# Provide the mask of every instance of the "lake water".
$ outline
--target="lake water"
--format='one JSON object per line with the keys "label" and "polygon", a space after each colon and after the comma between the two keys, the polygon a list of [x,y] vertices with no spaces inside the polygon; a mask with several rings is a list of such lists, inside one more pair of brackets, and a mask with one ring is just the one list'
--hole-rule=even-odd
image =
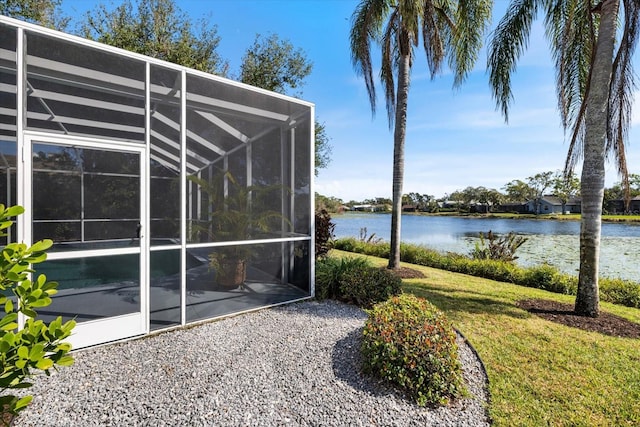
{"label": "lake water", "polygon": [[[515,262],[523,266],[539,265],[545,262],[573,275],[577,275],[579,264],[579,221],[567,221],[436,216],[402,215],[402,241],[423,245],[442,252],[453,252],[468,254],[474,247],[480,232],[486,233],[491,229],[494,233],[505,234],[512,232],[524,236],[528,239],[518,250],[516,254],[520,258]],[[640,282],[640,225],[624,223],[603,223],[602,230],[600,272],[601,276],[621,278]],[[390,237],[391,214],[381,214],[349,213],[333,216],[336,237],[358,237],[362,228],[366,228],[368,236],[374,235],[388,241]]]}

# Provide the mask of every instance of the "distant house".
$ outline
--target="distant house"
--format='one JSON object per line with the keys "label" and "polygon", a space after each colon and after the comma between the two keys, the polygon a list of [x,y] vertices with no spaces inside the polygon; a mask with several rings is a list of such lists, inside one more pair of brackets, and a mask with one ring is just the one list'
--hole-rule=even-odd
{"label": "distant house", "polygon": [[[563,204],[561,199],[556,196],[546,195],[538,200],[538,213],[543,214],[563,214]],[[581,213],[581,200],[575,197],[569,199],[564,206],[564,213]],[[526,203],[527,211],[531,213],[536,213],[536,200],[530,200]]]}
{"label": "distant house", "polygon": [[458,208],[461,203],[462,202],[451,200],[446,200],[438,202],[438,206],[439,208],[448,209],[453,209]]}
{"label": "distant house", "polygon": [[383,212],[387,210],[387,207],[384,205],[362,204],[360,205],[354,205],[352,208],[353,211],[368,212]]}
{"label": "distant house", "polygon": [[419,210],[419,205],[415,204],[406,204],[402,206],[402,212],[418,212]]}
{"label": "distant house", "polygon": [[[627,211],[625,208],[625,200],[621,198],[621,199],[612,200],[607,204],[606,208],[609,213],[623,213]],[[629,206],[628,212],[636,213],[640,212],[640,196],[636,196],[631,198]]]}
{"label": "distant house", "polygon": [[497,212],[510,213],[520,213],[518,214],[528,213],[528,206],[527,202],[510,202],[508,203],[503,203],[497,206],[496,209]]}

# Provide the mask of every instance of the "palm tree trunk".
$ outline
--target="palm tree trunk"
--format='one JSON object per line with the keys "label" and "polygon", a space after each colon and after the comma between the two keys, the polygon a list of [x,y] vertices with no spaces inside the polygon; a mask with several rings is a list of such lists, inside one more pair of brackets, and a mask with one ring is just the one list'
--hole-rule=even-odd
{"label": "palm tree trunk", "polygon": [[401,214],[402,210],[403,181],[404,173],[404,152],[409,86],[410,54],[401,56],[398,66],[398,75],[397,94],[395,114],[394,145],[393,176],[393,200],[391,230],[391,242],[388,269],[398,269],[400,265]]}
{"label": "palm tree trunk", "polygon": [[593,317],[599,316],[599,290],[598,285],[602,206],[604,194],[605,178],[605,158],[609,89],[611,79],[617,15],[620,0],[605,0],[601,3],[600,22],[590,84],[590,90],[586,99],[584,155],[581,183],[582,205],[582,213],[580,239],[580,262],[578,291],[575,304],[575,310],[577,314]]}

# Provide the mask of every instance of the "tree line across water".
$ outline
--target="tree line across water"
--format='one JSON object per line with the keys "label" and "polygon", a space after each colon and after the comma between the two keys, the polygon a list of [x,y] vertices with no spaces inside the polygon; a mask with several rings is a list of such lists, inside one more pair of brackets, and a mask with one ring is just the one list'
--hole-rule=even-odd
{"label": "tree line across water", "polygon": [[[517,179],[510,181],[499,190],[482,186],[469,186],[438,198],[432,195],[413,192],[402,194],[402,204],[405,210],[434,213],[446,211],[467,212],[471,211],[475,205],[481,205],[485,207],[484,212],[490,212],[505,204],[523,203],[538,200],[545,196],[554,196],[564,203],[580,197],[580,180],[573,174],[566,176],[560,171],[549,171],[536,174],[523,180]],[[373,206],[385,211],[391,210],[392,200],[387,197],[374,197],[361,200],[352,200],[346,201],[334,196],[327,196],[316,193],[316,210],[325,210],[331,213],[341,212],[347,209],[351,210],[358,206]],[[640,195],[640,174],[629,174],[629,193],[627,194],[622,183],[618,182],[612,186],[604,189],[603,213],[615,212],[629,200]],[[633,211],[633,206],[626,206],[625,212]]]}

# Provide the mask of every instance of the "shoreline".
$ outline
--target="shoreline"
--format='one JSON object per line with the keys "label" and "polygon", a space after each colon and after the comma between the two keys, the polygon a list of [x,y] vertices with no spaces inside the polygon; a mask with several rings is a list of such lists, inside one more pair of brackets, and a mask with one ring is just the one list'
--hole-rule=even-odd
{"label": "shoreline", "polygon": [[[503,213],[469,213],[447,212],[430,213],[428,212],[403,212],[403,215],[419,216],[448,217],[487,219],[537,220],[558,221],[581,221],[581,214],[541,214],[537,215],[533,214]],[[640,215],[602,215],[602,222],[621,223],[636,224],[640,225]],[[338,216],[356,214],[376,215],[385,214],[390,214],[391,212],[344,211],[346,212],[330,212],[330,215],[336,215]]]}

